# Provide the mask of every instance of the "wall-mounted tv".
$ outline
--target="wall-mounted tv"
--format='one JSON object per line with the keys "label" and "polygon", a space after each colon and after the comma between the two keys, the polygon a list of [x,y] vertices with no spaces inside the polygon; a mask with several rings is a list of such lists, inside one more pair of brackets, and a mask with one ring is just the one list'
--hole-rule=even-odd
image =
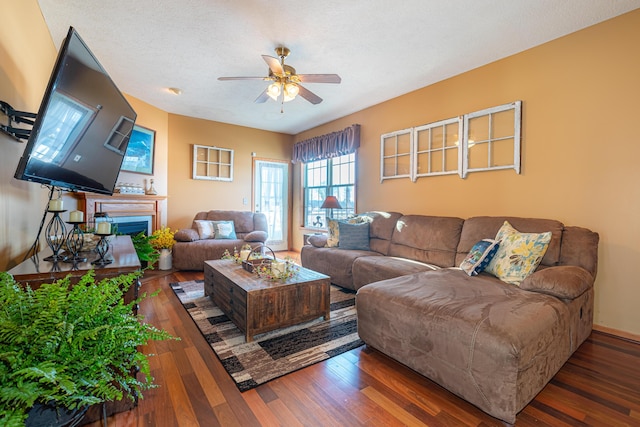
{"label": "wall-mounted tv", "polygon": [[74,28],[70,27],[60,50],[28,141],[15,173],[15,178],[44,184],[72,191],[85,191],[112,195],[115,185],[137,115]]}

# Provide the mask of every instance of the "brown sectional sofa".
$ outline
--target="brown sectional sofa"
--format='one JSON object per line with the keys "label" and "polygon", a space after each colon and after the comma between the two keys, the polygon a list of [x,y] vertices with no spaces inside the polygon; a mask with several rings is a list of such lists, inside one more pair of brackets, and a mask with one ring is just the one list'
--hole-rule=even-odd
{"label": "brown sectional sofa", "polygon": [[[362,215],[370,217],[370,252],[321,247],[326,238],[314,235],[300,253],[303,266],[331,276],[332,282],[357,291],[358,332],[363,341],[427,377],[497,418],[513,424],[517,415],[551,379],[577,348],[589,335],[592,328],[594,295],[593,284],[597,270],[598,234],[584,228],[564,226],[560,221],[509,217],[476,217],[468,219],[375,212]],[[469,276],[457,268],[475,243],[485,238],[493,238],[505,220],[524,233],[552,232],[551,241],[539,268],[517,286],[505,283],[487,273]]]}
{"label": "brown sectional sofa", "polygon": [[[173,267],[179,270],[191,270],[204,271],[204,261],[218,259],[222,257],[225,250],[233,252],[234,248],[240,249],[243,245],[248,243],[253,247],[265,243],[268,237],[268,226],[266,216],[262,213],[255,213],[246,211],[213,210],[206,212],[200,212],[195,215],[191,228],[179,230],[174,237],[176,241],[172,249]],[[195,220],[222,221],[233,221],[237,239],[201,239]]]}

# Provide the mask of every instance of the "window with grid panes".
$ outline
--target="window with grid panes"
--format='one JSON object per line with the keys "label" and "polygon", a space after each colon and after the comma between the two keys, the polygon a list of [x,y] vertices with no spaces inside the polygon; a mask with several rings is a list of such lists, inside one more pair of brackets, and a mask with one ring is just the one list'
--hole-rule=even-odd
{"label": "window with grid panes", "polygon": [[[340,219],[353,215],[355,211],[355,153],[306,163],[303,166],[304,186],[304,227],[313,228],[326,229],[326,216]],[[321,209],[320,207],[328,195],[335,195],[343,209]]]}

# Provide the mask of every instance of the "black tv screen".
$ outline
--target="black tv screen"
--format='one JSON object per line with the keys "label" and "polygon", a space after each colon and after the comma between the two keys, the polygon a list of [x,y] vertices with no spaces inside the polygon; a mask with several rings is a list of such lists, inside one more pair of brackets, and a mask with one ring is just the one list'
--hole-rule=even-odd
{"label": "black tv screen", "polygon": [[112,195],[115,185],[137,115],[104,69],[74,29],[70,27],[59,53],[27,144],[15,174],[16,179],[31,181],[73,191],[79,190]]}

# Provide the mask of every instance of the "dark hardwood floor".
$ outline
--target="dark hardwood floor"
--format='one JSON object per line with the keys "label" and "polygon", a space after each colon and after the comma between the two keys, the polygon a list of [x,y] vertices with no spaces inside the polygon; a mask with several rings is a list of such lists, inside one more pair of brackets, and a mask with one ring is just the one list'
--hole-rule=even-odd
{"label": "dark hardwood floor", "polygon": [[[135,409],[109,417],[108,425],[112,427],[145,426],[409,426],[500,426],[506,424],[489,416],[430,381],[380,353],[365,346],[272,381],[248,392],[240,393],[169,287],[169,283],[203,278],[202,273],[186,272],[152,272],[144,277],[142,290],[148,293],[160,288],[161,294],[142,302],[140,311],[148,321],[180,337],[182,341],[167,341],[150,344],[144,351],[156,354],[150,358],[152,373],[160,387],[146,392]],[[640,344],[595,331],[539,395],[518,416],[516,426],[640,426]],[[92,427],[102,426],[97,421]]]}

